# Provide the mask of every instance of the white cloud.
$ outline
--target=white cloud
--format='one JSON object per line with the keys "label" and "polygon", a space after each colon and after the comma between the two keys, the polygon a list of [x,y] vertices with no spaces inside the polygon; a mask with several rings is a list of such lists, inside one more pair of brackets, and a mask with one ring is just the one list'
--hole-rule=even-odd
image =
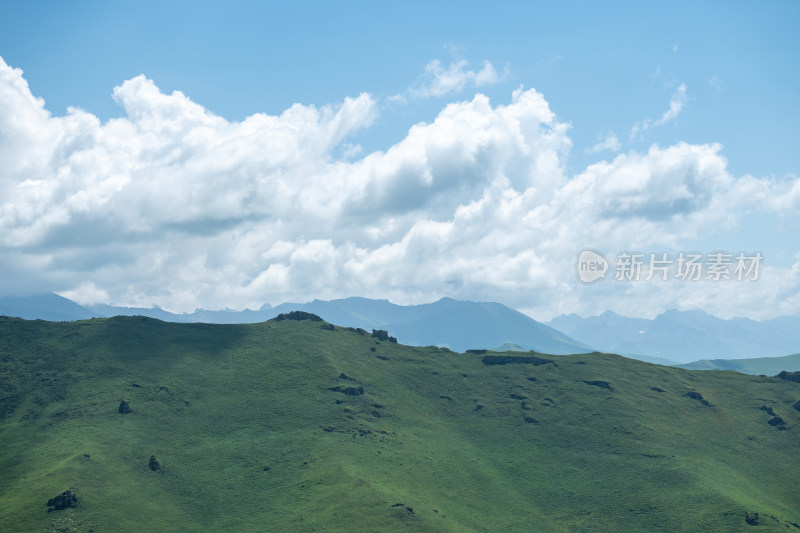
{"label": "white cloud", "polygon": [[[445,105],[433,121],[414,125],[403,140],[383,151],[363,154],[347,143],[348,136],[373,124],[377,113],[375,100],[367,93],[321,108],[296,104],[279,115],[256,114],[236,123],[215,115],[179,92],[165,94],[143,75],[127,81],[113,91],[125,116],[102,123],[88,112],[72,108],[64,117],[52,117],[31,93],[21,73],[0,62],[0,185],[0,292],[28,287],[33,291],[55,290],[83,301],[164,307],[173,310],[257,307],[262,304],[359,295],[409,303],[444,297],[501,301],[546,318],[560,312],[599,312],[608,307],[651,312],[694,302],[711,310],[742,309],[742,314],[799,312],[800,270],[773,268],[757,284],[731,286],[642,283],[622,289],[612,283],[582,286],[573,272],[577,253],[586,246],[608,251],[673,249],[711,228],[735,224],[739,212],[772,212],[795,218],[800,207],[800,180],[792,175],[780,181],[730,175],[718,144],[653,146],[645,153],[631,151],[569,175],[565,168],[571,144],[567,125],[557,118],[540,92],[519,88],[507,104],[493,104],[483,95]],[[599,144],[619,150],[611,134]]]}
{"label": "white cloud", "polygon": [[681,112],[687,100],[686,93],[686,84],[681,84],[675,91],[672,96],[668,110],[657,120],[652,124],[655,126],[660,126],[675,119]]}
{"label": "white cloud", "polygon": [[450,94],[458,93],[469,87],[481,87],[498,83],[505,76],[498,73],[494,66],[489,61],[484,60],[482,66],[479,70],[470,69],[467,61],[463,59],[452,60],[446,68],[439,59],[433,59],[425,67],[425,73],[416,85],[412,87],[404,94],[400,94],[390,97],[390,102],[405,102],[407,96],[418,98],[440,98]]}
{"label": "white cloud", "polygon": [[632,127],[630,135],[631,140],[635,139],[638,135],[654,127],[661,126],[675,120],[682,111],[687,101],[686,88],[686,84],[681,84],[674,92],[670,100],[669,109],[658,119],[654,121],[649,119],[640,122],[636,122]]}
{"label": "white cloud", "polygon": [[708,82],[710,86],[714,91],[717,96],[725,90],[725,85],[722,79],[715,74],[710,78]]}
{"label": "white cloud", "polygon": [[586,150],[587,153],[599,153],[605,151],[617,152],[622,148],[618,138],[613,132],[610,132],[597,143]]}
{"label": "white cloud", "polygon": [[109,294],[104,290],[97,287],[91,282],[84,282],[77,287],[71,290],[62,291],[60,294],[64,297],[84,305],[103,304],[109,302]]}

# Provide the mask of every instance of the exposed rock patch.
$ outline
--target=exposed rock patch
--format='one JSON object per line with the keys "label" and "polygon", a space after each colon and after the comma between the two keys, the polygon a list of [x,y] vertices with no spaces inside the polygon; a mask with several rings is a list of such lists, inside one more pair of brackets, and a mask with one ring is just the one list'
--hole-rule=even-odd
{"label": "exposed rock patch", "polygon": [[408,506],[403,503],[396,503],[391,506],[391,507],[395,508],[400,507],[404,507],[406,511],[407,511],[411,514],[414,514],[414,509],[410,506]]}
{"label": "exposed rock patch", "polygon": [[584,380],[584,383],[602,388],[613,392],[616,390],[611,383],[607,381],[601,380]]}
{"label": "exposed rock patch", "polygon": [[546,359],[533,356],[511,356],[504,355],[500,356],[485,356],[481,359],[484,365],[494,365],[517,364],[530,364],[535,366],[547,364],[554,364],[553,361]]}
{"label": "exposed rock patch", "polygon": [[708,406],[712,405],[698,392],[694,391],[690,391],[685,394],[690,398],[699,401],[704,405]]}
{"label": "exposed rock patch", "polygon": [[130,405],[128,400],[123,398],[120,404],[118,409],[118,413],[123,414],[127,414],[132,412]]}
{"label": "exposed rock patch", "polygon": [[326,390],[328,390],[345,394],[349,396],[356,396],[364,394],[363,387],[359,386],[360,387],[349,387],[337,386],[335,387],[331,387]]}
{"label": "exposed rock patch", "polygon": [[782,418],[778,416],[775,416],[769,420],[768,424],[774,427],[778,427],[779,429],[783,429],[786,424],[786,423]]}
{"label": "exposed rock patch", "polygon": [[58,510],[63,510],[68,508],[77,506],[78,502],[77,494],[70,489],[47,501],[47,512],[50,512]]}

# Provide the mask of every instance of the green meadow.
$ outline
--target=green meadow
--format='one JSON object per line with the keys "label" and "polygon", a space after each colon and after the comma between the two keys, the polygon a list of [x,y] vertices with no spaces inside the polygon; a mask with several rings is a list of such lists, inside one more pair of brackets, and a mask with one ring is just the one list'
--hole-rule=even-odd
{"label": "green meadow", "polygon": [[[50,531],[112,532],[285,531],[557,532],[562,531],[800,531],[800,381],[719,371],[694,371],[660,366],[602,353],[559,356],[531,353],[456,353],[434,347],[410,347],[316,320],[279,320],[247,325],[174,324],[136,316],[58,323],[0,317],[0,530],[7,532]],[[70,488],[80,500],[75,508],[47,512],[47,501]],[[128,400],[132,413],[119,414],[121,399]],[[155,456],[160,468],[152,470],[149,457]]]}

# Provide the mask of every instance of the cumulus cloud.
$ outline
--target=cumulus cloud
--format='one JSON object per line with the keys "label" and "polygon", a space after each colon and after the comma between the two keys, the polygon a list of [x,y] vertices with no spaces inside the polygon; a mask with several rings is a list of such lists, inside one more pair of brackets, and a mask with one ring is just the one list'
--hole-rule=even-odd
{"label": "cumulus cloud", "polygon": [[631,140],[635,139],[638,135],[652,128],[661,126],[675,120],[682,111],[687,101],[686,88],[686,84],[681,84],[674,92],[671,98],[668,110],[658,119],[654,121],[650,119],[635,123],[631,130],[630,136]]}
{"label": "cumulus cloud", "polygon": [[730,175],[719,144],[681,144],[619,154],[570,175],[566,168],[571,144],[567,124],[556,117],[544,96],[532,88],[515,90],[507,103],[493,103],[483,94],[445,105],[433,120],[412,126],[404,139],[382,151],[363,154],[347,142],[350,135],[370,127],[378,115],[375,99],[367,93],[324,107],[295,104],[279,115],[256,114],[236,123],[215,115],[178,91],[166,95],[144,75],[124,82],[113,92],[125,115],[105,122],[78,108],[53,117],[31,92],[21,72],[0,61],[0,255],[0,293],[25,285],[36,291],[57,290],[79,301],[162,307],[171,310],[257,307],[265,303],[363,295],[410,304],[445,297],[501,301],[546,319],[559,312],[600,312],[606,307],[671,308],[681,301],[713,306],[752,304],[751,308],[798,312],[799,268],[766,270],[764,279],[745,288],[647,283],[622,289],[612,283],[595,285],[590,299],[574,273],[575,258],[581,249],[620,250],[676,247],[704,228],[730,223],[738,209],[796,215],[800,200],[800,180],[792,176],[780,181]]}

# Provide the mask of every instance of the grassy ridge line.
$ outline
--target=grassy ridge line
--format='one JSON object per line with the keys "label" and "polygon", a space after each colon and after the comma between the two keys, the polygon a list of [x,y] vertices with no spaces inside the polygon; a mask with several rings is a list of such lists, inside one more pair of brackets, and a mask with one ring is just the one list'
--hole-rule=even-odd
{"label": "grassy ridge line", "polygon": [[[456,354],[434,348],[414,348],[380,341],[341,329],[325,330],[322,322],[288,321],[236,326],[170,324],[143,318],[116,318],[63,324],[0,318],[0,444],[3,448],[0,520],[3,531],[32,531],[47,527],[54,517],[44,511],[45,500],[72,486],[82,498],[75,517],[96,531],[310,530],[415,531],[746,530],[744,512],[760,512],[762,529],[787,529],[766,516],[774,516],[784,524],[799,523],[800,489],[795,481],[800,413],[791,407],[800,397],[800,384],[717,371],[693,372],[656,366],[609,355],[537,356],[549,363],[484,366],[481,354]],[[783,432],[767,424],[766,403],[791,426]],[[119,416],[115,411],[122,396],[130,400],[134,413]],[[151,453],[157,456],[165,471],[152,473],[146,463]],[[357,397],[328,389],[363,388]],[[710,406],[685,395],[690,391],[699,391]]]}
{"label": "grassy ridge line", "polygon": [[759,375],[763,374],[770,375],[776,375],[782,371],[787,371],[791,372],[800,371],[800,354],[793,354],[781,357],[771,357],[740,359],[725,359],[701,360],[681,365],[674,365],[678,367],[693,370],[707,370],[711,369],[722,370],[732,370],[742,373]]}

